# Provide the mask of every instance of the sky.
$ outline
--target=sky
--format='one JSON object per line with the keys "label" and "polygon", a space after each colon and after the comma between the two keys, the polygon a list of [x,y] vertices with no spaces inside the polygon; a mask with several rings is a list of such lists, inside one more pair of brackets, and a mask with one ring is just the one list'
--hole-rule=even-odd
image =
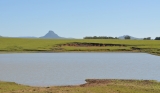
{"label": "sky", "polygon": [[3,36],[15,37],[24,36],[34,36],[39,37],[44,35],[50,30],[54,31],[54,32],[63,37],[82,38],[86,36],[110,36],[117,37],[125,35],[129,35],[141,38],[146,37],[150,37],[154,38],[160,35],[160,0],[0,0],[0,35]]}

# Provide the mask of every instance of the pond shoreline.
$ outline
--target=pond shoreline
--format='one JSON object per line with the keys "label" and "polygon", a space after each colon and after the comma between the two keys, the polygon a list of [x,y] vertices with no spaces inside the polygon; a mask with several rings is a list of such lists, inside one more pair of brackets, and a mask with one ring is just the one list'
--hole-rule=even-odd
{"label": "pond shoreline", "polygon": [[0,54],[4,54],[13,53],[145,53],[157,56],[160,56],[160,54],[148,52],[136,51],[0,51]]}
{"label": "pond shoreline", "polygon": [[157,91],[160,91],[160,82],[158,82],[154,80],[144,80],[120,79],[87,79],[85,80],[87,83],[79,85],[73,85],[61,86],[57,86],[39,87],[35,87],[23,85],[12,82],[6,82],[0,81],[0,93],[20,93],[82,93],[86,92],[93,93],[91,92],[102,93],[102,92],[109,93],[127,93],[131,92],[138,93],[160,93]]}

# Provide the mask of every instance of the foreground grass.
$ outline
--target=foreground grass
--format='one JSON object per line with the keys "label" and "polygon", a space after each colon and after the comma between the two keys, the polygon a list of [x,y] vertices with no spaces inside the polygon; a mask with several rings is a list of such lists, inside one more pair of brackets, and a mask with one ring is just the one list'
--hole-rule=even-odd
{"label": "foreground grass", "polygon": [[[28,52],[35,51],[54,52],[60,52],[77,51],[113,51],[120,51],[143,52],[159,55],[160,55],[160,41],[158,40],[121,40],[111,39],[113,40],[107,39],[33,39],[15,38],[0,38],[0,52]],[[86,43],[92,43],[109,44],[122,44],[126,46],[124,47],[115,46],[95,47],[92,46],[88,47],[80,46],[76,47],[72,46],[63,46],[59,47],[58,45],[62,44],[73,43],[73,42]]]}
{"label": "foreground grass", "polygon": [[100,80],[90,80],[88,79],[86,84],[75,86],[62,86],[44,87],[33,87],[21,85],[15,83],[9,82],[0,82],[0,93],[159,93],[160,89],[160,82],[158,82],[150,80],[116,80],[112,79]]}

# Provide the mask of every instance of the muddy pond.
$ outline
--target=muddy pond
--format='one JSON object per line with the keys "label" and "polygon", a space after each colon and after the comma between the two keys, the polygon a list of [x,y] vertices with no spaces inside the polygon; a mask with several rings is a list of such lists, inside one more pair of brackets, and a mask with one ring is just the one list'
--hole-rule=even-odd
{"label": "muddy pond", "polygon": [[3,81],[8,81],[15,82],[21,84],[33,86],[43,86],[72,85],[76,85],[85,83],[85,79],[140,79],[155,80],[160,81],[160,56],[157,56],[144,53],[7,53],[5,54],[0,54],[0,80]]}

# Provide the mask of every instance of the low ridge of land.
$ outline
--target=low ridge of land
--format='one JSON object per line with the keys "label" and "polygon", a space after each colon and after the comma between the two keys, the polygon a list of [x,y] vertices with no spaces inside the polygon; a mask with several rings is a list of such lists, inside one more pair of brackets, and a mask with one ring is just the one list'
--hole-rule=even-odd
{"label": "low ridge of land", "polygon": [[0,52],[74,52],[72,51],[77,52],[140,52],[153,54],[158,55],[160,55],[160,44],[159,40],[127,40],[109,39],[70,39],[34,39],[16,38],[0,38]]}

